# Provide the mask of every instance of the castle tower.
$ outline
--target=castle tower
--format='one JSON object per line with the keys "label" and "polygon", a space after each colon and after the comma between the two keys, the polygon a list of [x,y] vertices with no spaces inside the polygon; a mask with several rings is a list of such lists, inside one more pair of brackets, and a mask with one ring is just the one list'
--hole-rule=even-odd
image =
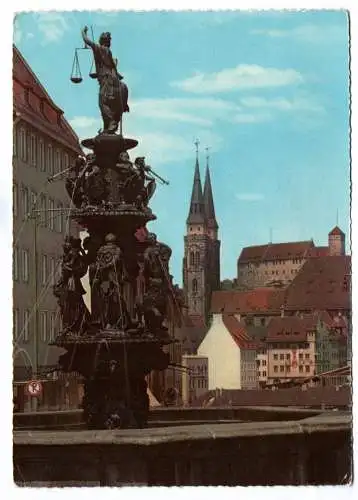
{"label": "castle tower", "polygon": [[345,255],[345,235],[341,229],[337,226],[335,226],[329,234],[328,238],[329,254],[330,256]]}
{"label": "castle tower", "polygon": [[186,222],[187,232],[184,238],[183,279],[185,299],[189,316],[200,316],[206,324],[209,315],[211,295],[212,291],[220,286],[219,254],[220,244],[217,240],[217,233],[218,227],[215,216],[209,170],[207,170],[205,186],[203,195],[200,175],[198,153],[199,142],[196,140],[196,158],[193,185],[188,217]]}

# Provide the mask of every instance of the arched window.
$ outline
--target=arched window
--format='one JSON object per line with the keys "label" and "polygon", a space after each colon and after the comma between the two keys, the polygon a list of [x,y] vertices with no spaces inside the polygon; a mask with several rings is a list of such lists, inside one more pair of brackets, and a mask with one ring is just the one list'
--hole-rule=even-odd
{"label": "arched window", "polygon": [[198,289],[198,283],[196,278],[195,277],[192,281],[192,291],[193,293],[197,293]]}
{"label": "arched window", "polygon": [[190,266],[193,266],[194,264],[194,253],[195,252],[191,251],[189,256],[190,258],[189,257],[189,262]]}
{"label": "arched window", "polygon": [[194,263],[195,267],[199,267],[200,265],[200,254],[197,250],[197,252],[195,252],[194,259]]}

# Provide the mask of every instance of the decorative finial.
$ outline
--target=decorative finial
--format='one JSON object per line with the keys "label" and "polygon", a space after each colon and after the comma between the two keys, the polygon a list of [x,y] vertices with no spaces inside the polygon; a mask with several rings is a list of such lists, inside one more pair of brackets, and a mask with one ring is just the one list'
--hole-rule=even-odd
{"label": "decorative finial", "polygon": [[196,159],[198,162],[198,149],[200,142],[197,138],[195,142],[194,143],[194,144],[196,148]]}

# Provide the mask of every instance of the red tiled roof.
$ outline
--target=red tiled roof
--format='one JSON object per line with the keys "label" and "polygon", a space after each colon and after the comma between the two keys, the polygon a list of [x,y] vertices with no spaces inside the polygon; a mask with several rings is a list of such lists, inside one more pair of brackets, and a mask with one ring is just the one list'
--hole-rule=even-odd
{"label": "red tiled roof", "polygon": [[262,262],[276,260],[285,260],[297,258],[305,258],[308,252],[314,245],[313,241],[304,241],[300,242],[276,243],[271,243],[264,245],[247,247],[243,248],[238,260],[238,264],[241,264],[251,262]]}
{"label": "red tiled roof", "polygon": [[230,314],[223,314],[223,322],[226,328],[240,349],[256,349],[258,346],[258,342],[254,341],[247,333],[245,323],[238,321],[234,315]]}
{"label": "red tiled roof", "polygon": [[329,235],[334,235],[345,236],[345,235],[341,229],[337,226],[336,226],[331,230],[333,231],[330,231]]}
{"label": "red tiled roof", "polygon": [[49,135],[51,135],[56,139],[64,141],[66,145],[80,153],[81,151],[79,144],[77,135],[63,116],[63,112],[54,102],[48,94],[17,48],[13,45],[13,104],[16,111],[29,121]]}
{"label": "red tiled roof", "polygon": [[263,313],[278,313],[284,301],[284,290],[279,290],[267,287],[265,287],[247,291],[237,291],[233,290],[227,291],[216,291],[212,293],[211,308],[211,313],[218,313],[223,312],[228,313],[243,313],[241,314],[258,312]]}
{"label": "red tiled roof", "polygon": [[323,247],[312,247],[309,251],[307,255],[307,257],[317,257],[328,256],[329,254],[329,247],[321,246]]}
{"label": "red tiled roof", "polygon": [[290,310],[304,311],[323,310],[348,310],[351,308],[350,287],[351,261],[350,256],[329,256],[327,257],[319,257],[307,260],[292,282],[287,288],[285,294],[285,309]]}
{"label": "red tiled roof", "polygon": [[290,316],[274,318],[269,322],[267,332],[267,341],[276,341],[281,342],[294,341],[299,342],[306,341],[308,332],[316,330],[317,320],[318,318],[314,315],[308,315],[303,318],[296,316]]}

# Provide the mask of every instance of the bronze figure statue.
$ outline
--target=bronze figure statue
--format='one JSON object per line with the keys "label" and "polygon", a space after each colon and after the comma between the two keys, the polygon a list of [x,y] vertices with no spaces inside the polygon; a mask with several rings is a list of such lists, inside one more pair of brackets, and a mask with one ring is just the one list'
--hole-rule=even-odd
{"label": "bronze figure statue", "polygon": [[97,79],[100,87],[99,94],[99,105],[103,121],[103,133],[113,134],[117,131],[124,112],[129,112],[128,102],[128,89],[125,83],[122,81],[123,77],[117,70],[117,62],[113,57],[110,49],[111,43],[111,34],[107,32],[101,34],[99,40],[98,44],[88,38],[87,34],[88,30],[87,25],[82,31],[82,37],[86,45],[92,49],[95,62]]}
{"label": "bronze figure statue", "polygon": [[54,294],[58,299],[61,312],[64,331],[82,335],[85,331],[89,322],[90,314],[83,300],[83,296],[86,292],[82,286],[81,279],[87,272],[87,265],[84,252],[81,246],[81,239],[71,237],[66,237],[63,247],[62,272],[60,280],[54,285]]}

